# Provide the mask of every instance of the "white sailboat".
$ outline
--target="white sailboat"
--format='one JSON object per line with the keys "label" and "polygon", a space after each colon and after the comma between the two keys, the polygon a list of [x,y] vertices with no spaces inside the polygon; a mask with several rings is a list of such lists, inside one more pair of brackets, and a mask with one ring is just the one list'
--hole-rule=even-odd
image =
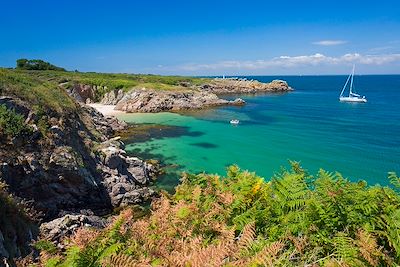
{"label": "white sailboat", "polygon": [[[367,101],[366,97],[353,92],[353,83],[354,77],[355,65],[353,65],[353,69],[351,74],[349,76],[341,92],[339,99],[342,102],[353,102],[366,103]],[[350,88],[349,95],[347,96],[343,96],[343,94],[349,82],[350,80]]]}

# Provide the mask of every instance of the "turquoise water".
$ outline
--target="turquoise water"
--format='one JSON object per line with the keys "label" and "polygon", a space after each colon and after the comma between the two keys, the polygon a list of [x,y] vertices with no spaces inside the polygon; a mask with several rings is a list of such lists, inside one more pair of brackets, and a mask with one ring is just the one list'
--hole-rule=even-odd
{"label": "turquoise water", "polygon": [[[127,144],[127,150],[148,157],[158,158],[166,164],[175,164],[179,165],[169,169],[169,174],[182,171],[224,174],[226,166],[236,163],[243,169],[251,170],[268,179],[283,166],[288,166],[288,160],[300,161],[303,167],[314,173],[320,168],[332,171],[338,171],[351,180],[365,179],[370,183],[387,184],[387,171],[400,171],[400,76],[357,76],[355,85],[359,92],[366,95],[369,102],[365,104],[339,103],[338,94],[346,79],[345,76],[290,76],[286,77],[254,77],[261,81],[269,81],[275,78],[285,79],[296,91],[290,93],[249,96],[240,96],[248,102],[245,107],[224,107],[183,114],[168,113],[152,114],[129,114],[119,116],[125,121],[139,123],[153,123],[176,126],[176,131],[166,137],[161,134],[144,142]],[[171,187],[178,182],[177,176],[167,175],[159,181],[164,186]],[[233,118],[237,118],[242,122],[237,126],[233,126],[228,123]]]}

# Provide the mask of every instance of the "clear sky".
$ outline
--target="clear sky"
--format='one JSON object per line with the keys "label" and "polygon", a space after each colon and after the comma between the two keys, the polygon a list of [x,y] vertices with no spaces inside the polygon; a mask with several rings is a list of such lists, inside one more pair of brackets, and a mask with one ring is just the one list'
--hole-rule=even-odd
{"label": "clear sky", "polygon": [[40,58],[70,70],[112,72],[194,75],[225,75],[326,74],[340,74],[349,72],[352,64],[356,62],[358,73],[367,74],[400,73],[400,1],[348,1],[286,1],[251,1],[208,1],[144,0],[140,1],[44,0],[0,0],[0,66],[13,67],[17,58]]}

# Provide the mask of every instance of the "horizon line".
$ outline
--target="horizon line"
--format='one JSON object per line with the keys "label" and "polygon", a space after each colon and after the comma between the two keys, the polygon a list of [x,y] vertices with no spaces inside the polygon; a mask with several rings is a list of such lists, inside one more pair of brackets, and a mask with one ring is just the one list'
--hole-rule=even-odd
{"label": "horizon line", "polygon": [[[140,75],[148,75],[171,76],[194,77],[222,77],[224,76],[228,78],[233,77],[244,77],[249,76],[253,77],[272,76],[344,76],[349,75],[348,73],[338,74],[249,74],[215,75],[198,75],[176,74],[159,74],[155,73],[125,72],[118,72],[110,71],[112,72],[92,71],[79,71],[78,69],[78,73],[88,73],[111,74],[117,74]],[[399,76],[400,73],[363,73],[361,74],[359,73],[354,75],[357,76]],[[14,70],[19,70],[14,67],[0,67],[0,68]],[[75,70],[66,70],[66,72],[75,72]],[[33,71],[44,71],[42,70],[30,70]]]}

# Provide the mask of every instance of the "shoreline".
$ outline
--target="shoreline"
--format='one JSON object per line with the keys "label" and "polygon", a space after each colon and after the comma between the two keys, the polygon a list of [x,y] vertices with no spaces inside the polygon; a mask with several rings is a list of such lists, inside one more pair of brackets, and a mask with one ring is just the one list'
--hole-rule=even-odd
{"label": "shoreline", "polygon": [[127,114],[127,112],[119,110],[115,110],[116,105],[109,105],[98,103],[92,103],[87,105],[95,109],[99,112],[103,114],[105,116],[115,116],[121,114]]}

